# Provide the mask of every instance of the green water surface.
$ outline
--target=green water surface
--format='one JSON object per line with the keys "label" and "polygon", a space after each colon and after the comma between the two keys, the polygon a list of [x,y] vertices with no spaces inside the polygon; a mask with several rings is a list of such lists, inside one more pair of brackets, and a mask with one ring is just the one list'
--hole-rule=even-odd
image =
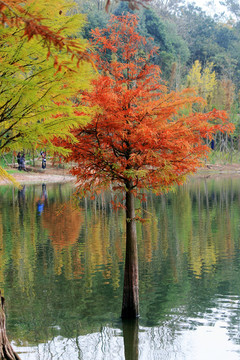
{"label": "green water surface", "polygon": [[125,217],[123,209],[113,210],[111,204],[113,194],[107,192],[92,199],[75,200],[72,196],[73,188],[69,185],[26,186],[22,193],[11,187],[0,187],[0,287],[6,299],[7,329],[14,348],[23,360],[77,359],[90,360],[196,360],[232,360],[240,358],[240,211],[240,179],[193,180],[172,193],[159,197],[148,193],[142,206],[137,199],[138,215],[147,221],[137,224],[139,259],[140,296],[140,319],[135,322],[122,322],[120,318],[122,294],[125,245]]}

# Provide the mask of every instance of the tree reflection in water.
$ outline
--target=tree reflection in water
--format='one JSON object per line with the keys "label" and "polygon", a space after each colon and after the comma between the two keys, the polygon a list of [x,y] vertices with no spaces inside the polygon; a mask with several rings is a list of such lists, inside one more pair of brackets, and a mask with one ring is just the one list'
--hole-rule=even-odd
{"label": "tree reflection in water", "polygon": [[123,330],[124,348],[125,360],[138,360],[139,349],[138,348],[139,338],[138,334],[139,326],[138,319],[132,319],[130,320],[123,320],[122,324]]}

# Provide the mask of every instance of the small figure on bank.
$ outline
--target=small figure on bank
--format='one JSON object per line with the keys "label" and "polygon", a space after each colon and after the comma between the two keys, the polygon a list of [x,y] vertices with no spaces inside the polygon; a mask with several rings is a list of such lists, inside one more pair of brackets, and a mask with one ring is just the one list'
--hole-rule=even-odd
{"label": "small figure on bank", "polygon": [[42,153],[42,169],[45,169],[46,167],[46,153]]}
{"label": "small figure on bank", "polygon": [[25,164],[25,154],[23,154],[20,159],[20,170],[22,170],[26,171]]}
{"label": "small figure on bank", "polygon": [[214,150],[215,146],[215,142],[214,139],[212,139],[210,145],[211,145],[211,149]]}

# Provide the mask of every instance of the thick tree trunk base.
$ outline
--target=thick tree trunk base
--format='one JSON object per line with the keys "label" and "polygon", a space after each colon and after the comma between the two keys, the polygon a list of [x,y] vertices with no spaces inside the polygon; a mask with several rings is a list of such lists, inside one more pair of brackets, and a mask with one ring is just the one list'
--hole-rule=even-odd
{"label": "thick tree trunk base", "polygon": [[121,318],[124,320],[130,319],[135,320],[133,319],[138,319],[140,316],[138,309],[137,310],[134,308],[123,308],[121,314]]}
{"label": "thick tree trunk base", "polygon": [[6,319],[4,311],[4,299],[1,295],[1,290],[0,292],[0,360],[20,360],[20,358],[14,351],[7,337],[6,330]]}
{"label": "thick tree trunk base", "polygon": [[130,289],[125,287],[124,291],[122,307],[121,318],[124,319],[136,319],[140,317],[139,312],[138,293],[138,287],[134,288],[130,288]]}

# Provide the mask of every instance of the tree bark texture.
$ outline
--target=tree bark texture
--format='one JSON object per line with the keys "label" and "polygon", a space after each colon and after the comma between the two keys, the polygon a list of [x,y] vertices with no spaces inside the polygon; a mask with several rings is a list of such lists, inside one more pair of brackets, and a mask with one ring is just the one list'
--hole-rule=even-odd
{"label": "tree bark texture", "polygon": [[122,311],[121,318],[135,318],[139,316],[139,295],[138,264],[137,239],[136,229],[135,212],[135,202],[133,191],[132,193],[130,184],[126,193],[126,247],[125,264],[124,281],[123,296]]}
{"label": "tree bark texture", "polygon": [[4,299],[1,295],[1,290],[0,292],[0,360],[20,360],[20,358],[14,351],[7,337],[6,330],[6,318],[4,310]]}

